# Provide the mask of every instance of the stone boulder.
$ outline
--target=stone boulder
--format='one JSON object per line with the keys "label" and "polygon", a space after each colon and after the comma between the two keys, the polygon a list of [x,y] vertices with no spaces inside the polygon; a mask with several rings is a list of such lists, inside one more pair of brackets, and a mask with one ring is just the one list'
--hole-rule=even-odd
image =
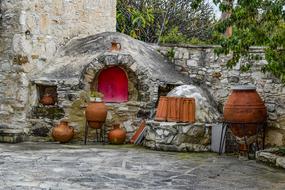
{"label": "stone boulder", "polygon": [[172,97],[178,97],[195,98],[196,106],[196,122],[203,123],[214,123],[218,121],[220,117],[220,114],[217,109],[213,106],[212,105],[206,93],[200,88],[196,86],[192,85],[183,85],[175,88],[171,91],[169,92],[167,96]]}
{"label": "stone boulder", "polygon": [[259,151],[256,152],[256,160],[260,161],[273,166],[279,167],[285,169],[285,156],[279,155],[275,153],[280,149],[278,148],[269,148],[271,149],[267,149]]}

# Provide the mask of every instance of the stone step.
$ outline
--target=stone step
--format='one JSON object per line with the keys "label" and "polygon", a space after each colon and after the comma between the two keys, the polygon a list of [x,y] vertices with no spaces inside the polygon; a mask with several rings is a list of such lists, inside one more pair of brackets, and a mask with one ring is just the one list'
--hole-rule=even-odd
{"label": "stone step", "polygon": [[3,128],[0,128],[0,143],[19,143],[24,141],[24,134],[22,130],[20,129]]}

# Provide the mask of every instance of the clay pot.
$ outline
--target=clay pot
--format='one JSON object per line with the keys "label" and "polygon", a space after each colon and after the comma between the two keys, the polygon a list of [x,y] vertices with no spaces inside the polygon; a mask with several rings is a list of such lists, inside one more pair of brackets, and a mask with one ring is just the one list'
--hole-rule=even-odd
{"label": "clay pot", "polygon": [[126,131],[122,129],[121,129],[119,124],[114,125],[114,128],[110,131],[108,135],[108,139],[111,144],[124,144],[126,137]]}
{"label": "clay pot", "polygon": [[156,114],[155,119],[155,120],[160,121],[166,121],[167,115],[168,102],[168,98],[164,96],[161,96],[159,99],[159,101]]}
{"label": "clay pot", "polygon": [[115,41],[112,41],[111,44],[112,44],[111,49],[111,51],[120,51],[121,49],[121,44]]}
{"label": "clay pot", "polygon": [[104,102],[98,100],[94,102],[90,102],[87,107],[85,111],[86,120],[87,120],[89,126],[96,129],[100,129],[104,123],[106,119],[107,115],[107,108]]}
{"label": "clay pot", "polygon": [[40,103],[44,105],[54,105],[55,103],[55,101],[52,95],[47,94],[45,95],[41,98]]}
{"label": "clay pot", "polygon": [[196,107],[195,100],[194,98],[181,98],[180,101],[180,114],[179,121],[182,122],[189,123],[195,123],[195,113],[196,115],[195,111]]}
{"label": "clay pot", "polygon": [[[255,135],[257,132],[257,125],[254,123],[262,123],[266,121],[267,115],[267,111],[264,103],[256,91],[256,88],[251,86],[238,86],[233,88],[231,93],[224,107],[224,121],[232,123],[239,123],[239,124],[231,124],[230,128],[235,136],[239,137],[243,137],[245,135],[249,137]],[[240,123],[244,123],[244,130],[243,130]],[[254,124],[248,124],[252,122]]]}
{"label": "clay pot", "polygon": [[52,132],[52,136],[55,141],[58,141],[62,143],[65,143],[69,141],[73,138],[74,134],[74,128],[69,126],[68,124],[69,123],[65,121],[61,121],[57,126],[53,128]]}

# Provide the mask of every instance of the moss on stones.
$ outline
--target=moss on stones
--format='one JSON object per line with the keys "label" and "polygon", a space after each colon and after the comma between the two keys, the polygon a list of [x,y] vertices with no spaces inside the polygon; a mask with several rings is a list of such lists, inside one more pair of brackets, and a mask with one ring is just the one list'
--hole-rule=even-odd
{"label": "moss on stones", "polygon": [[48,118],[52,120],[58,120],[64,117],[65,113],[63,109],[58,107],[33,107],[31,114],[32,117],[35,118]]}

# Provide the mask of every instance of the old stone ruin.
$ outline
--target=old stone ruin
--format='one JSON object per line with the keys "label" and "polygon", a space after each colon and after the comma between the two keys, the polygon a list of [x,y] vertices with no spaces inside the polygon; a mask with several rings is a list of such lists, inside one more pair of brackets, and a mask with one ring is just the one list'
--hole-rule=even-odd
{"label": "old stone ruin", "polygon": [[[115,1],[52,1],[11,1],[3,0],[1,4],[1,18],[0,84],[0,142],[38,141],[53,141],[51,134],[52,128],[62,120],[66,120],[76,131],[71,143],[83,143],[86,120],[84,112],[91,91],[98,91],[101,84],[110,85],[120,77],[116,84],[124,86],[124,92],[118,92],[113,88],[109,94],[113,95],[106,102],[108,109],[107,119],[103,127],[110,130],[115,123],[120,123],[127,133],[126,144],[130,140],[144,118],[147,128],[143,145],[156,150],[187,151],[211,151],[211,132],[213,128],[221,125],[224,104],[231,91],[231,87],[240,84],[253,84],[266,104],[268,116],[268,127],[266,133],[266,146],[281,146],[285,144],[285,87],[280,81],[269,74],[265,74],[260,71],[261,66],[268,63],[264,60],[252,62],[253,66],[251,72],[245,73],[240,72],[240,66],[249,60],[241,59],[236,67],[230,70],[225,67],[228,56],[216,57],[213,46],[165,45],[159,46],[142,42],[125,35],[115,32]],[[195,98],[195,123],[165,122],[154,120],[160,96]],[[41,100],[48,92],[53,98],[56,104],[48,106],[42,105]],[[120,45],[120,51],[111,51],[111,45],[114,41]],[[262,48],[253,48],[251,52],[264,56]],[[94,139],[95,131],[90,129],[88,140]]]}

